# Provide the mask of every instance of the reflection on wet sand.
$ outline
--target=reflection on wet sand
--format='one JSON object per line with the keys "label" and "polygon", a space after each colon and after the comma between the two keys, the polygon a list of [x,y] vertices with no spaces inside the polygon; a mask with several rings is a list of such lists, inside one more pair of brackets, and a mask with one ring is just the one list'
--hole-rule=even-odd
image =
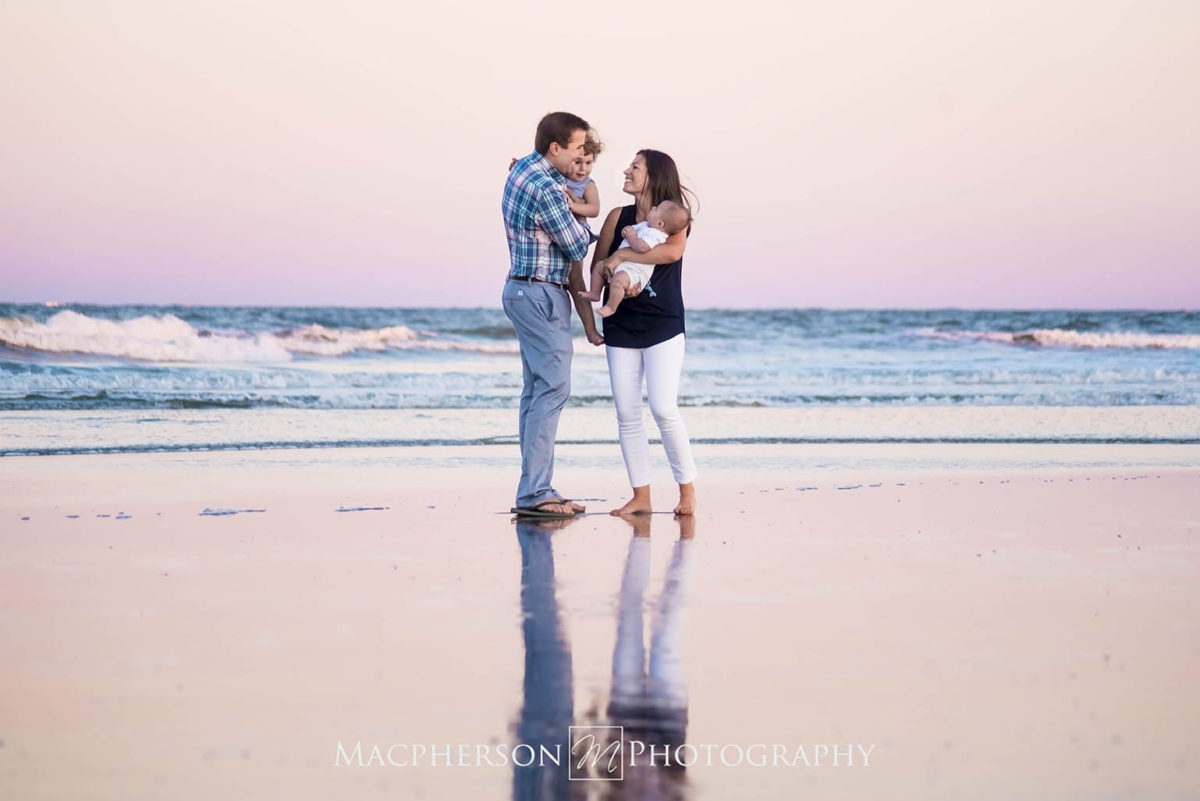
{"label": "reflection on wet sand", "polygon": [[650,517],[627,517],[633,528],[620,589],[616,642],[613,656],[612,685],[607,712],[610,723],[623,727],[625,739],[645,743],[646,749],[632,764],[627,753],[622,798],[651,799],[675,799],[687,797],[686,773],[674,761],[667,767],[660,758],[655,766],[650,764],[651,747],[669,746],[672,750],[686,742],[688,699],[680,643],[682,616],[693,553],[694,516],[676,517],[680,531],[653,615],[648,666],[644,632],[644,598],[651,578]]}
{"label": "reflection on wet sand", "polygon": [[[552,533],[569,525],[573,520],[517,522],[517,533],[522,555],[521,597],[525,651],[524,700],[514,730],[518,742],[553,753],[559,745],[564,758],[557,765],[548,759],[526,767],[514,766],[513,799],[685,799],[690,794],[684,769],[652,760],[652,748],[674,747],[686,742],[688,706],[680,643],[682,616],[693,553],[694,517],[675,519],[679,534],[653,616],[648,664],[644,636],[644,600],[651,576],[650,516],[624,517],[633,530],[620,583],[616,638],[612,661],[612,683],[606,719],[598,719],[594,713],[583,720],[574,721],[572,661],[556,591]],[[581,764],[579,752],[572,772],[569,737],[572,726],[622,726],[624,742],[618,781],[577,781],[578,777],[601,778],[606,763]]]}
{"label": "reflection on wet sand", "polygon": [[[539,754],[544,747],[552,751],[566,743],[568,731],[573,719],[573,685],[571,652],[563,629],[556,591],[552,533],[575,521],[568,520],[517,521],[516,528],[522,556],[521,597],[525,659],[523,702],[515,728],[516,742],[528,744]],[[584,798],[584,794],[571,794],[567,763],[564,759],[559,766],[549,762],[535,762],[526,768],[514,765],[513,800]]]}

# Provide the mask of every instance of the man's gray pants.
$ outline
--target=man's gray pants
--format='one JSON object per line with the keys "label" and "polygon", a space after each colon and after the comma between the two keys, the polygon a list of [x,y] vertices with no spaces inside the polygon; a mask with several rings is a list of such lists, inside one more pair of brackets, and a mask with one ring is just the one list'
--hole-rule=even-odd
{"label": "man's gray pants", "polygon": [[515,506],[525,508],[545,500],[562,498],[553,488],[554,448],[559,416],[570,395],[570,373],[573,348],[571,333],[571,302],[567,291],[553,284],[517,281],[510,279],[505,282],[502,296],[504,311],[514,327],[519,342],[523,371],[523,381],[519,417],[519,438],[522,460],[522,469]]}

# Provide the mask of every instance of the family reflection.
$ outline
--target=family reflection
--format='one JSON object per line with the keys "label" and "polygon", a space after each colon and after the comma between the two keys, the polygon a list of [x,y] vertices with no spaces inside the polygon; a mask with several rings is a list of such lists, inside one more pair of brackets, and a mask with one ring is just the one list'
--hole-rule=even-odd
{"label": "family reflection", "polygon": [[[694,517],[675,518],[680,538],[675,542],[663,586],[653,610],[645,609],[651,570],[651,516],[624,517],[633,529],[620,582],[616,637],[612,663],[612,678],[606,720],[593,713],[576,722],[573,715],[574,690],[571,653],[564,630],[555,583],[553,533],[579,520],[517,521],[517,534],[522,556],[521,600],[525,651],[524,700],[515,728],[516,742],[528,744],[537,752],[563,746],[560,766],[547,761],[513,769],[513,799],[683,799],[688,793],[683,769],[649,764],[648,753],[631,765],[626,754],[622,781],[570,781],[566,750],[569,726],[623,726],[625,741],[636,740],[649,746],[676,746],[685,742],[688,712],[680,642],[683,610],[693,552]],[[645,618],[648,611],[652,615],[648,661],[645,638]]]}
{"label": "family reflection", "polygon": [[681,610],[692,553],[695,519],[691,515],[680,517],[680,539],[675,543],[665,580],[653,618],[648,669],[646,657],[644,629],[644,597],[649,584],[651,568],[650,516],[630,517],[634,532],[630,542],[620,589],[616,643],[613,658],[611,695],[607,711],[611,722],[646,733],[655,739],[646,742],[676,745],[684,743],[687,719],[687,695],[680,651]]}
{"label": "family reflection", "polygon": [[[565,744],[573,716],[573,686],[571,653],[564,633],[556,591],[552,534],[579,519],[526,522],[519,519],[516,526],[521,552],[521,605],[525,660],[523,688],[523,703],[515,729],[515,743],[528,744],[537,753]],[[548,762],[541,766],[536,762],[526,768],[514,765],[513,796],[515,801],[551,799],[586,798],[586,792],[574,791],[574,786],[585,787],[583,783],[569,781],[567,763],[564,759],[559,767]]]}

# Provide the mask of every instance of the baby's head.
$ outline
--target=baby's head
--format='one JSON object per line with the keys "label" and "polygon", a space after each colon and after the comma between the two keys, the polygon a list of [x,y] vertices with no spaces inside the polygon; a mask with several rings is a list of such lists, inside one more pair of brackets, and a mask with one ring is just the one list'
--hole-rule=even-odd
{"label": "baby's head", "polygon": [[590,176],[595,159],[604,149],[604,144],[599,139],[594,129],[587,132],[583,149],[583,154],[572,163],[568,169],[568,178],[574,181],[582,181]]}
{"label": "baby's head", "polygon": [[680,204],[673,201],[663,201],[649,210],[646,219],[651,226],[663,231],[669,235],[685,230],[691,222],[690,212]]}

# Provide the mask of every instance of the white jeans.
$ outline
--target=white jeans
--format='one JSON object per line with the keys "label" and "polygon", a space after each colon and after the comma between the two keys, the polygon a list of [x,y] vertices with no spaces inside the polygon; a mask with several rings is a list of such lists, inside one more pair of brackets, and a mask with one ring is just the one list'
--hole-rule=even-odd
{"label": "white jeans", "polygon": [[606,347],[611,387],[617,414],[620,444],[631,486],[640,487],[650,485],[649,446],[642,419],[642,390],[644,377],[650,409],[659,429],[663,445],[676,482],[682,484],[691,483],[697,475],[687,431],[676,405],[685,347],[684,333],[669,340],[645,349]]}

